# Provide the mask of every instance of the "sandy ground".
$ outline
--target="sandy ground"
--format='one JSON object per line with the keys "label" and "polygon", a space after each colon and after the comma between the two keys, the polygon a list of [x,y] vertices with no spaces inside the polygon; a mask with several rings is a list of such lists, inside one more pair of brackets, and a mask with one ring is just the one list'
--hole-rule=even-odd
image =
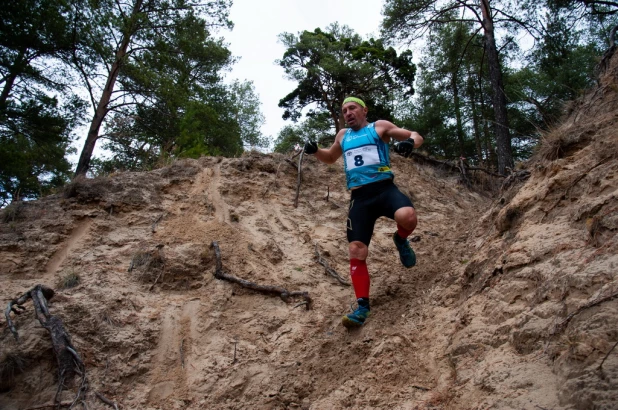
{"label": "sandy ground", "polygon": [[[207,158],[180,161],[159,170],[74,182],[64,193],[6,208],[0,218],[0,280],[4,304],[40,283],[58,291],[49,304],[50,312],[62,319],[84,361],[90,384],[86,400],[90,409],[109,408],[93,395],[97,391],[127,409],[296,409],[611,409],[618,401],[618,332],[618,259],[616,237],[618,230],[618,110],[616,106],[615,63],[599,89],[578,103],[563,125],[547,136],[546,150],[527,165],[530,177],[491,197],[479,184],[470,190],[454,174],[396,156],[392,160],[398,186],[412,198],[420,218],[414,245],[420,263],[410,270],[401,266],[390,236],[396,228],[391,220],[378,220],[368,260],[372,283],[372,316],[360,331],[347,331],[339,322],[355,300],[352,289],[341,284],[316,262],[316,249],[345,280],[349,276],[345,232],[347,199],[341,163],[326,166],[309,157],[304,163],[298,208],[294,206],[298,172],[280,155],[247,154],[237,159]],[[27,302],[27,313],[14,318],[21,339],[18,344],[4,325],[0,338],[0,409],[25,409],[51,403],[57,390],[56,366],[48,333],[34,320],[32,302]],[[264,295],[215,278],[214,240],[220,247],[224,272],[259,284],[281,286],[290,291],[307,291],[313,300],[312,308],[271,295]],[[78,388],[73,381],[60,395],[63,402],[70,401]],[[63,282],[72,275],[80,277],[78,286],[64,289]]]}

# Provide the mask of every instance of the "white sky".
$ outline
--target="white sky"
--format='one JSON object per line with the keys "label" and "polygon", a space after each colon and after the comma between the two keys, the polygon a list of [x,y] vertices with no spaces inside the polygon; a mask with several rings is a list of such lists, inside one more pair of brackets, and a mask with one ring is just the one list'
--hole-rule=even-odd
{"label": "white sky", "polygon": [[312,31],[317,28],[325,29],[330,23],[337,22],[341,25],[347,25],[364,38],[370,35],[378,36],[383,4],[381,0],[234,0],[230,17],[235,26],[232,32],[220,33],[225,37],[234,56],[241,57],[227,76],[228,79],[248,80],[253,82],[262,103],[261,110],[265,117],[266,122],[262,128],[262,133],[275,139],[283,126],[292,122],[281,119],[284,111],[278,107],[278,102],[295,88],[295,83],[285,79],[283,69],[276,64],[275,60],[282,58],[286,48],[278,41],[278,35],[284,32],[297,34],[305,30]]}

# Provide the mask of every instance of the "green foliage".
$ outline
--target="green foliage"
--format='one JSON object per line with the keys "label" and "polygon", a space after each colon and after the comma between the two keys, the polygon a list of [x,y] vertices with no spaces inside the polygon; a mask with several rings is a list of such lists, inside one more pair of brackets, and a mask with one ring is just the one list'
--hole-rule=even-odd
{"label": "green foliage", "polygon": [[65,158],[71,142],[71,130],[77,125],[83,106],[79,98],[75,97],[68,87],[70,79],[60,64],[73,50],[75,37],[72,31],[76,14],[76,8],[80,1],[49,0],[44,2],[33,0],[4,3],[0,21],[0,85],[2,89],[0,96],[0,207],[18,198],[35,198],[64,183],[68,176],[70,165]]}
{"label": "green foliage", "polygon": [[267,145],[267,140],[261,134],[259,129],[264,120],[259,108],[259,100],[251,83],[237,81],[228,86],[222,84],[219,72],[229,67],[233,60],[223,41],[212,37],[206,21],[191,13],[178,17],[172,25],[145,50],[137,55],[132,55],[119,76],[120,89],[130,89],[137,96],[149,96],[115,110],[109,124],[109,133],[105,135],[104,148],[114,153],[113,159],[95,162],[99,172],[105,172],[114,169],[150,169],[172,158],[185,157],[197,158],[202,155],[239,155],[245,147],[262,147]]}
{"label": "green foliage", "polygon": [[40,94],[31,99],[18,103],[11,101],[0,112],[0,201],[2,205],[19,198],[31,199],[47,193],[55,187],[62,186],[68,179],[71,167],[65,156],[69,152],[71,139],[70,132],[76,122],[76,118],[81,112],[81,102],[77,99],[60,107],[56,99]]}
{"label": "green foliage", "polygon": [[334,141],[333,126],[328,113],[321,113],[312,115],[299,124],[295,125],[287,125],[280,131],[275,143],[274,152],[285,153],[304,146],[305,142],[310,141],[316,141],[320,143],[324,146]]}
{"label": "green foliage", "polygon": [[[175,152],[185,109],[190,105],[195,112],[195,103],[201,101],[212,108],[214,99],[218,104],[220,84],[219,72],[232,64],[231,56],[223,41],[212,36],[210,30],[221,26],[231,28],[232,24],[228,19],[231,0],[216,0],[198,3],[187,0],[136,0],[130,3],[102,0],[91,4],[83,15],[89,29],[83,31],[90,45],[80,48],[73,62],[82,74],[86,86],[91,92],[91,99],[95,113],[77,168],[76,173],[81,175],[87,171],[95,144],[99,138],[99,130],[111,128],[111,132],[104,136],[111,138],[110,149],[120,145],[122,154],[141,150],[138,166],[146,166],[156,158],[187,155],[195,156],[206,151],[202,142],[187,146],[188,141],[198,141],[196,136],[184,132],[181,153]],[[137,165],[129,158],[119,158],[120,164],[132,168]],[[101,75],[106,79],[105,85],[97,80]],[[104,124],[111,112],[111,123]],[[193,124],[187,128],[200,132]],[[130,140],[133,133],[136,141]]]}
{"label": "green foliage", "polygon": [[370,108],[370,115],[379,116],[385,119],[392,119],[393,103],[392,99],[393,93],[397,91],[408,96],[414,94],[412,86],[416,70],[410,50],[399,54],[391,47],[386,47],[381,39],[372,39],[365,41],[348,27],[331,24],[325,32],[318,28],[312,32],[304,31],[297,36],[286,32],[278,37],[287,49],[282,59],[277,62],[285,71],[287,78],[298,83],[296,89],[279,101],[279,106],[285,109],[283,118],[295,121],[301,118],[304,109],[309,107],[308,115],[327,113],[336,131],[343,127],[343,119],[340,113],[343,100],[348,96],[353,95],[363,98]]}

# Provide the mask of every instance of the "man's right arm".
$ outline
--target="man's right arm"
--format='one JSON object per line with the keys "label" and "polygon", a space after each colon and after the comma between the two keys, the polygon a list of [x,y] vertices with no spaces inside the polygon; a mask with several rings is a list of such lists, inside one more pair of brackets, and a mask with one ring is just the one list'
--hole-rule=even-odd
{"label": "man's right arm", "polygon": [[335,162],[343,154],[341,146],[341,141],[346,130],[342,128],[338,133],[333,144],[327,149],[318,148],[317,152],[314,154],[318,160],[327,164],[331,164]]}

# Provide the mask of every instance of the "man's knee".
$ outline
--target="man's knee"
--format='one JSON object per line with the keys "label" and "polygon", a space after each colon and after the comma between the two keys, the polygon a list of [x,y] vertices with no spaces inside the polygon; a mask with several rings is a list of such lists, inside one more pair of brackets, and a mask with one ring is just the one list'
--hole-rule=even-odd
{"label": "man's knee", "polygon": [[350,259],[354,259],[365,260],[367,257],[368,253],[368,249],[367,245],[359,241],[354,241],[350,243],[349,244],[349,253]]}
{"label": "man's knee", "polygon": [[412,230],[416,229],[417,221],[417,216],[414,207],[404,207],[397,210],[395,214],[395,218],[396,222],[403,226],[405,229]]}

